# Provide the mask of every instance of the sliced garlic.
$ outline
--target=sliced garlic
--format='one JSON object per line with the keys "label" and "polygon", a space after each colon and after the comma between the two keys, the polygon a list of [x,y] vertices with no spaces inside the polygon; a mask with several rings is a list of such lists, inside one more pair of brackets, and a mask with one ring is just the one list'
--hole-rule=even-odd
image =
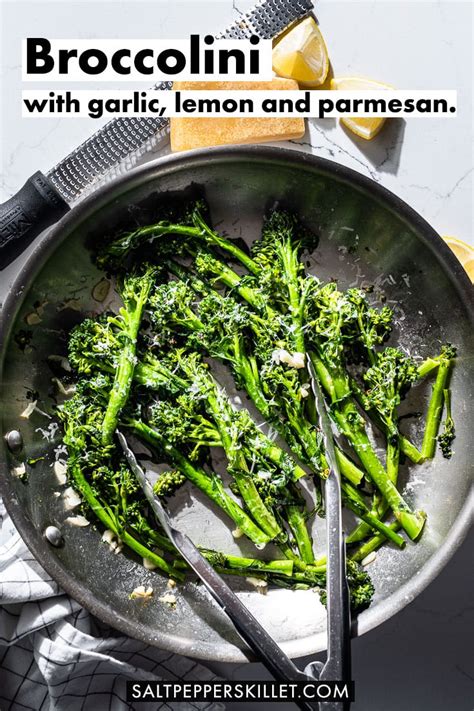
{"label": "sliced garlic", "polygon": [[142,585],[135,588],[130,595],[130,599],[134,599],[139,598],[145,599],[151,597],[153,594],[153,588],[149,587],[145,588],[146,587]]}
{"label": "sliced garlic", "polygon": [[18,478],[20,478],[26,474],[26,468],[24,463],[21,463],[18,467],[13,467],[11,471],[12,475]]}
{"label": "sliced garlic", "polygon": [[81,310],[81,304],[80,300],[72,298],[64,302],[59,306],[57,310],[60,311],[68,309],[79,311]]}
{"label": "sliced garlic", "polygon": [[301,369],[305,367],[305,353],[296,352],[292,354],[284,349],[279,349],[272,352],[272,360],[277,363],[282,363],[287,365],[296,369]]}
{"label": "sliced garlic", "polygon": [[69,487],[64,491],[63,496],[66,509],[72,509],[78,506],[82,503],[82,499],[78,494],[72,487]]}
{"label": "sliced garlic", "polygon": [[143,565],[145,569],[149,570],[153,570],[157,568],[156,564],[151,561],[151,560],[147,558],[143,558]]}
{"label": "sliced garlic", "polygon": [[115,536],[114,532],[109,529],[106,529],[103,534],[101,540],[109,544],[112,543],[113,540]]}
{"label": "sliced garlic", "polygon": [[48,360],[52,361],[53,362],[58,362],[63,370],[67,372],[71,372],[72,370],[71,366],[68,359],[64,356],[52,354],[48,356]]}
{"label": "sliced garlic", "polygon": [[258,590],[258,592],[262,594],[266,594],[268,586],[267,581],[259,578],[251,577],[247,577],[246,580],[249,583]]}
{"label": "sliced garlic", "polygon": [[66,484],[67,465],[59,460],[54,462],[53,467],[53,471],[59,484],[62,485]]}
{"label": "sliced garlic", "polygon": [[166,593],[158,599],[169,606],[174,608],[176,606],[177,602],[176,596],[172,593]]}
{"label": "sliced garlic", "polygon": [[36,407],[37,403],[37,400],[30,402],[20,415],[21,418],[25,419],[29,419],[29,418],[34,411]]}
{"label": "sliced garlic", "polygon": [[272,356],[272,361],[277,363],[284,362],[285,362],[284,359],[291,355],[286,350],[282,349],[278,349],[273,351]]}
{"label": "sliced garlic", "polygon": [[50,379],[56,386],[59,392],[64,395],[67,396],[74,394],[76,392],[76,388],[75,385],[69,385],[65,387],[59,378],[54,377]]}
{"label": "sliced garlic", "polygon": [[305,367],[305,353],[296,352],[291,355],[290,359],[286,361],[289,366],[297,369],[301,369]]}
{"label": "sliced garlic", "polygon": [[88,521],[85,517],[81,515],[76,515],[78,516],[70,516],[64,520],[72,525],[74,525],[80,527],[84,527],[90,525],[90,521]]}
{"label": "sliced garlic", "polygon": [[39,314],[35,311],[28,313],[25,317],[25,321],[29,326],[38,325],[42,320]]}
{"label": "sliced garlic", "polygon": [[110,283],[107,279],[103,278],[93,287],[92,292],[92,296],[94,300],[100,303],[104,301],[109,293],[110,287]]}
{"label": "sliced garlic", "polygon": [[377,556],[377,551],[373,551],[367,555],[361,562],[361,567],[365,567],[369,565],[374,562]]}

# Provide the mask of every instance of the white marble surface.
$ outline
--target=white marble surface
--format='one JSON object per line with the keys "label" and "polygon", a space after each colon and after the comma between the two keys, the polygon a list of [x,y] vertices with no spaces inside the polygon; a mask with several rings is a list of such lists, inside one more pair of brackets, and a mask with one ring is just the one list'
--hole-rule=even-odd
{"label": "white marble surface", "polygon": [[[472,3],[453,0],[386,2],[382,0],[345,2],[321,0],[315,6],[336,73],[365,75],[403,88],[450,88],[458,90],[458,118],[391,121],[371,144],[349,135],[333,120],[309,121],[305,139],[289,145],[294,149],[310,151],[350,166],[389,188],[422,214],[440,234],[452,234],[474,244],[472,225]],[[100,125],[90,119],[20,119],[20,38],[27,36],[74,37],[184,37],[190,32],[219,29],[253,3],[242,0],[148,0],[61,2],[1,0],[0,201],[11,195],[35,169],[46,171]],[[472,622],[472,576],[465,574],[472,560],[467,542],[436,581],[409,606],[386,624],[353,643],[354,667],[358,699],[353,711],[466,711],[472,707],[474,671],[469,669]],[[262,670],[253,666],[241,668],[221,667],[222,672],[241,678],[260,678]],[[21,258],[0,276],[0,301],[21,262]],[[234,709],[252,709],[251,704],[235,704]],[[291,708],[282,704],[274,709]]]}
{"label": "white marble surface", "polygon": [[[354,1],[320,0],[315,6],[336,75],[359,74],[383,81],[400,88],[457,88],[459,110],[457,118],[392,120],[372,143],[349,135],[334,119],[310,120],[306,137],[295,146],[348,165],[388,187],[423,215],[440,234],[451,234],[472,241],[472,29],[473,3],[444,0],[433,2],[396,0]],[[168,0],[84,1],[2,0],[1,75],[2,88],[0,200],[12,194],[36,168],[45,171],[100,125],[91,119],[22,119],[20,108],[20,39],[25,36],[76,37],[182,37],[189,33],[222,27],[253,3],[246,0]]]}

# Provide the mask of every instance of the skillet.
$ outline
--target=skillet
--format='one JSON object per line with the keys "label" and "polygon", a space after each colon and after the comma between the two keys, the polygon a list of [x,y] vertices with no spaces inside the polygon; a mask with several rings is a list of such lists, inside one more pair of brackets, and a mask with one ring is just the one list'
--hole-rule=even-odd
{"label": "skillet", "polygon": [[[251,242],[258,237],[263,215],[277,200],[296,212],[321,238],[308,267],[323,279],[337,279],[342,287],[357,286],[371,288],[373,300],[383,300],[395,309],[396,339],[409,353],[420,358],[438,351],[441,342],[450,341],[460,349],[452,380],[454,418],[456,422],[455,454],[449,462],[438,455],[432,463],[402,469],[402,484],[409,503],[428,512],[428,522],[421,540],[401,551],[385,546],[369,569],[377,590],[371,607],[358,616],[352,633],[363,634],[401,610],[437,575],[461,542],[469,526],[473,502],[469,495],[473,468],[470,448],[473,396],[472,357],[474,341],[472,287],[461,266],[434,230],[400,199],[376,183],[337,163],[287,149],[257,146],[197,151],[148,163],[99,190],[78,205],[41,239],[17,278],[4,305],[0,323],[2,434],[20,428],[24,443],[23,453],[15,457],[1,437],[1,493],[17,528],[36,557],[65,590],[100,619],[127,634],[164,649],[208,660],[239,662],[249,655],[222,613],[210,605],[204,591],[193,581],[179,587],[177,609],[172,611],[158,599],[166,590],[166,579],[144,567],[130,555],[112,555],[95,526],[75,527],[67,523],[63,499],[53,494],[61,490],[51,464],[61,455],[59,434],[53,422],[36,410],[27,420],[18,417],[32,398],[45,413],[51,411],[55,394],[50,378],[58,375],[66,384],[67,374],[58,373],[58,362],[49,356],[64,355],[68,330],[86,314],[98,314],[113,303],[113,290],[90,259],[90,247],[106,235],[149,220],[158,196],[198,189],[208,200],[214,225],[230,235]],[[300,657],[326,649],[326,612],[313,591],[270,590],[265,597],[250,589],[244,581],[230,580],[234,589],[289,656]],[[174,521],[195,543],[248,554],[247,544],[233,540],[227,522],[186,489],[175,501]],[[152,585],[156,594],[145,605],[129,599],[130,592],[140,584]],[[407,412],[425,409],[430,390],[428,382],[406,404]],[[29,468],[26,483],[11,472],[25,456],[32,458],[46,457]],[[47,525],[58,525],[65,541],[55,549],[42,536]],[[405,429],[419,443],[422,421],[409,417]],[[319,521],[313,535],[322,552],[324,523]]]}

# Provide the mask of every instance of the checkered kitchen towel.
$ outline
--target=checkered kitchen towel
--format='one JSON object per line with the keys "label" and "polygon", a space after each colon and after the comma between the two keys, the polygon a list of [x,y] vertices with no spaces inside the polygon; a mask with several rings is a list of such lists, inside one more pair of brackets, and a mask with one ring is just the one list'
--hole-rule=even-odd
{"label": "checkered kitchen towel", "polygon": [[[0,499],[0,710],[5,711],[122,711],[135,708],[125,701],[125,680],[173,680],[184,678],[189,681],[214,679],[213,673],[203,666],[181,656],[170,654],[124,636],[103,625],[63,592],[34,559],[13,525]],[[223,711],[224,707],[220,704],[177,703],[173,704],[140,703],[136,708],[140,711],[156,711],[160,709]]]}

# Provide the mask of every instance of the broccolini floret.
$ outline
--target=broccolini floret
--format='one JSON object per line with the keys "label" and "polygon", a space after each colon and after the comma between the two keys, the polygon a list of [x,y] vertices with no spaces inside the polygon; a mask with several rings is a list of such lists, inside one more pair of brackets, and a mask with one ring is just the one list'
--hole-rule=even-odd
{"label": "broccolini floret", "polygon": [[451,411],[451,397],[449,388],[445,388],[443,392],[444,398],[444,404],[446,413],[444,422],[443,423],[443,431],[438,436],[438,441],[444,457],[450,459],[452,455],[452,443],[455,438],[455,426]]}
{"label": "broccolini floret", "polygon": [[[346,541],[361,544],[347,564],[352,608],[361,610],[369,604],[375,591],[368,574],[355,563],[388,539],[402,550],[405,545],[402,528],[414,541],[424,528],[424,513],[411,511],[397,488],[399,455],[404,451],[414,462],[433,457],[437,441],[447,458],[455,435],[448,380],[456,351],[449,343],[438,354],[417,365],[399,349],[385,345],[391,333],[393,313],[389,307],[374,308],[362,290],[323,282],[304,268],[305,250],[313,250],[318,240],[295,216],[275,205],[264,219],[261,238],[250,249],[212,228],[207,204],[199,199],[180,206],[172,195],[167,206],[157,206],[153,223],[105,241],[96,260],[115,275],[123,305],[120,311],[85,320],[72,330],[69,341],[69,361],[77,374],[76,395],[58,408],[69,456],[68,477],[84,500],[83,506],[136,553],[169,574],[181,577],[186,567],[172,545],[151,515],[142,493],[113,437],[118,426],[144,441],[154,459],[170,468],[161,474],[154,486],[157,496],[168,498],[187,480],[234,522],[236,538],[241,532],[260,548],[272,540],[285,558],[263,561],[206,549],[202,552],[220,573],[261,578],[268,583],[293,588],[325,587],[325,562],[316,562],[309,524],[322,509],[317,487],[311,504],[298,481],[310,473],[322,480],[329,472],[310,383],[308,362],[314,366],[340,437],[336,444],[343,504],[361,520]],[[436,374],[421,452],[399,431],[398,406],[410,387],[433,370]],[[248,396],[251,404],[237,406],[215,376],[216,361],[233,375],[234,384]],[[369,417],[386,437],[385,466],[367,431]],[[226,459],[226,485],[213,464],[218,449]],[[438,434],[444,405],[444,432]],[[384,523],[390,509],[396,522]]]}
{"label": "broccolini floret", "polygon": [[168,470],[161,473],[158,478],[153,487],[154,494],[161,498],[166,498],[172,495],[183,485],[187,478],[179,470]]}

